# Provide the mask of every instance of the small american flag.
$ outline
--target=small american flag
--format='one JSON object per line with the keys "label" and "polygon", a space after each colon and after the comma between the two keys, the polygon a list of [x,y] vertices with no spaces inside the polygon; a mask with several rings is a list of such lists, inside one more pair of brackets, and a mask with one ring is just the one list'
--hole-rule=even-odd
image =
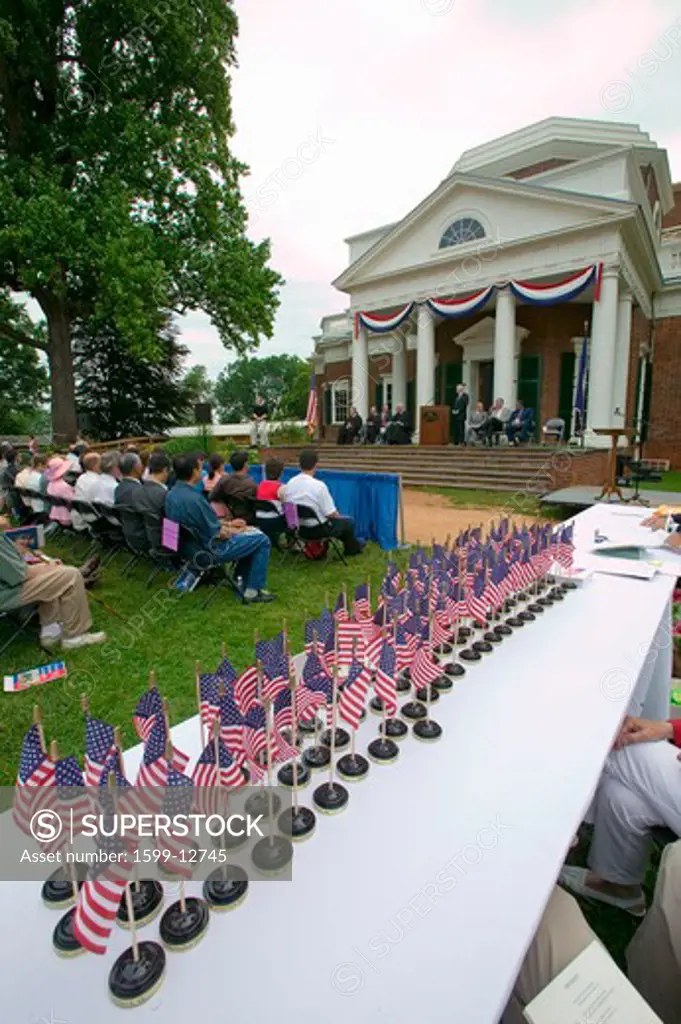
{"label": "small american flag", "polygon": [[371,671],[358,660],[352,662],[346,682],[339,699],[338,709],[340,716],[356,730],[361,720],[362,712],[365,706],[368,691],[371,681]]}
{"label": "small american flag", "polygon": [[411,668],[411,677],[414,684],[420,688],[429,685],[439,678],[441,672],[439,667],[433,659],[429,645],[424,645],[415,655]]}
{"label": "small american flag", "polygon": [[559,539],[556,557],[559,564],[564,568],[568,569],[572,567],[574,559],[574,543],[573,539],[574,531],[574,524],[572,523],[559,531]]}
{"label": "small american flag", "polygon": [[306,415],[306,427],[309,435],[312,437],[316,432],[318,424],[318,406],[316,384],[316,375],[312,373]]}
{"label": "small american flag", "polygon": [[[69,819],[72,825],[73,835],[82,829],[84,815],[92,811],[91,802],[86,791],[84,778],[78,760],[75,756],[71,755],[57,761],[55,767],[55,784],[58,793],[60,806],[59,810],[63,820]],[[63,831],[61,836],[65,841],[70,837]]]}
{"label": "small american flag", "polygon": [[244,748],[243,741],[243,734],[244,718],[239,710],[232,693],[227,692],[223,696],[220,707],[220,735],[228,750],[233,754],[238,756],[243,753]]}
{"label": "small american flag", "polygon": [[225,656],[216,670],[216,676],[219,682],[223,683],[226,688],[231,688],[235,683],[237,679],[237,674],[229,658]]}
{"label": "small american flag", "polygon": [[313,650],[315,639],[315,637],[319,638],[319,620],[313,619],[306,622],[304,628],[305,652],[309,654]]}
{"label": "small american flag", "polygon": [[[165,783],[162,811],[172,820],[177,816],[188,815],[191,811],[194,800],[194,784],[190,778],[175,768],[169,766]],[[193,847],[193,840],[191,836],[178,834],[171,830],[167,832],[160,829],[154,840],[157,848],[163,854],[167,851],[170,857],[161,861],[164,868],[189,879],[193,873],[193,865],[184,852]]]}
{"label": "small american flag", "polygon": [[298,753],[297,749],[284,738],[280,731],[291,726],[293,721],[291,691],[289,687],[284,690],[280,691],[273,703],[273,715],[274,739],[277,760],[286,760],[297,757]]}
{"label": "small american flag", "polygon": [[275,753],[273,740],[270,741],[270,750],[268,750],[265,709],[261,705],[257,705],[249,711],[244,722],[244,750],[250,764],[259,765],[260,756],[264,751],[273,758]]}
{"label": "small american flag", "polygon": [[162,699],[157,688],[153,687],[145,692],[138,702],[134,713],[133,722],[135,730],[140,738],[145,741],[154,724],[154,719],[156,715],[162,713],[163,707]]}
{"label": "small american flag", "polygon": [[395,649],[385,642],[376,668],[375,688],[376,694],[383,702],[388,717],[394,716],[397,711],[396,666]]}
{"label": "small american flag", "polygon": [[[148,734],[138,775],[137,784],[143,786],[165,786],[170,766],[166,757],[166,748],[168,736],[165,718],[164,714],[157,714],[154,718],[152,727]],[[189,757],[173,746],[173,766],[177,771],[182,772],[188,763]]]}
{"label": "small american flag", "polygon": [[234,698],[241,713],[245,715],[255,703],[257,699],[258,671],[257,667],[253,665],[247,668],[236,681],[234,685]]}
{"label": "small american flag", "polygon": [[405,668],[410,665],[418,645],[417,639],[413,633],[408,632],[404,623],[398,622],[395,638],[395,642],[396,664],[395,669],[398,674]]}
{"label": "small american flag", "polygon": [[361,624],[353,620],[346,620],[340,622],[337,628],[337,633],[338,639],[337,644],[338,666],[348,666],[352,663],[353,657],[353,650],[356,646],[358,655],[360,658],[364,656],[365,646],[364,634]]}
{"label": "small american flag", "polygon": [[330,708],[333,697],[333,681],[325,672],[315,677],[304,680],[302,684],[296,689],[297,703],[297,710],[299,718],[306,721],[310,720],[321,706],[325,704]]}
{"label": "small american flag", "polygon": [[196,787],[210,787],[219,785],[226,788],[234,789],[244,785],[245,779],[240,767],[230,754],[224,743],[218,738],[219,778],[216,763],[215,740],[210,741],[205,747],[198,760],[193,773],[193,781]]}
{"label": "small american flag", "polygon": [[354,605],[355,613],[356,617],[371,617],[371,609],[369,587],[369,583],[364,583],[357,586],[355,590]]}
{"label": "small american flag", "polygon": [[55,783],[55,765],[42,750],[40,732],[37,725],[32,725],[25,735],[21,751],[19,772],[17,776],[13,812],[13,818],[18,827],[27,834],[31,834],[29,826],[34,806],[43,806],[41,797],[45,795],[35,792],[46,787],[52,787]]}
{"label": "small american flag", "polygon": [[483,566],[475,575],[470,593],[469,592],[468,608],[469,616],[481,626],[486,625],[486,615],[489,605],[487,595],[486,572]]}
{"label": "small american flag", "polygon": [[101,720],[88,716],[86,722],[85,773],[85,779],[88,786],[98,786],[102,772],[108,760],[115,751],[114,730],[112,726]]}
{"label": "small american flag", "polygon": [[284,652],[276,650],[268,654],[263,662],[263,671],[264,675],[262,696],[274,702],[278,694],[289,689],[289,660]]}
{"label": "small american flag", "polygon": [[219,695],[219,684],[215,675],[211,674],[205,674],[200,676],[199,683],[199,696],[201,723],[210,734],[213,723],[219,715],[220,700]]}
{"label": "small american flag", "polygon": [[132,864],[125,856],[125,849],[119,837],[115,836],[99,837],[97,843],[99,850],[113,860],[96,866],[80,891],[73,927],[75,936],[83,947],[94,954],[102,955],[107,952],[108,942],[126,884],[131,874]]}
{"label": "small american flag", "polygon": [[349,615],[347,607],[347,597],[345,591],[341,591],[338,596],[336,602],[333,615],[336,622],[340,623],[349,620]]}

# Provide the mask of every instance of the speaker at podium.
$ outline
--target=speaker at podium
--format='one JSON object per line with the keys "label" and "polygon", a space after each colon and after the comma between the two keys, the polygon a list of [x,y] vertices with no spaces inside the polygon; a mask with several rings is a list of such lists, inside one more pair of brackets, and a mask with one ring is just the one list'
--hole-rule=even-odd
{"label": "speaker at podium", "polygon": [[430,406],[422,406],[420,410],[420,422],[419,445],[448,445],[450,440],[451,407],[444,405],[434,405]]}

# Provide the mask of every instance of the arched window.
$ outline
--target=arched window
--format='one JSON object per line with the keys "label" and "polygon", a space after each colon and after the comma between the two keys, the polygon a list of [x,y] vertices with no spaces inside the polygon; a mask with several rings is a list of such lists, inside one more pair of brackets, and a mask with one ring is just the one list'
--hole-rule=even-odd
{"label": "arched window", "polygon": [[459,245],[485,237],[485,231],[481,223],[477,220],[471,217],[462,217],[449,225],[442,235],[440,241],[439,248],[445,248]]}
{"label": "arched window", "polygon": [[336,424],[345,422],[348,416],[350,405],[350,397],[352,385],[351,380],[344,378],[334,382],[332,386],[332,423]]}

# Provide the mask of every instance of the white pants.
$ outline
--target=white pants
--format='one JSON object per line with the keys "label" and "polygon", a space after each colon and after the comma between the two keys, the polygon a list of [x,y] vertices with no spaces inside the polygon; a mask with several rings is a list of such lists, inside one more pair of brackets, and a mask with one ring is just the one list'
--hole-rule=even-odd
{"label": "white pants", "polygon": [[250,439],[252,445],[267,446],[268,444],[268,426],[267,421],[257,423],[252,421],[250,428]]}
{"label": "white pants", "polygon": [[592,871],[608,881],[625,885],[641,884],[645,875],[650,841],[650,831],[653,826],[666,826],[681,836],[681,763],[677,759],[680,750],[666,742],[636,744],[611,753],[606,761],[596,797],[594,834],[589,856],[589,865]]}

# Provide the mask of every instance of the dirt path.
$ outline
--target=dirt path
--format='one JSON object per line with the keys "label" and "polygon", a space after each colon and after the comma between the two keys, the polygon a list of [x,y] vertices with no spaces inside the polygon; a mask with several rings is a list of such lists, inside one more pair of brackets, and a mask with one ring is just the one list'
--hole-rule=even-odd
{"label": "dirt path", "polygon": [[[403,493],[404,503],[406,541],[412,543],[419,540],[428,544],[433,537],[438,541],[444,541],[448,534],[455,535],[465,528],[482,524],[486,527],[490,520],[499,519],[502,514],[510,514],[501,504],[497,507],[472,508],[458,508],[450,505],[447,498],[441,495],[405,488]],[[513,515],[514,522],[534,522],[534,517]]]}

